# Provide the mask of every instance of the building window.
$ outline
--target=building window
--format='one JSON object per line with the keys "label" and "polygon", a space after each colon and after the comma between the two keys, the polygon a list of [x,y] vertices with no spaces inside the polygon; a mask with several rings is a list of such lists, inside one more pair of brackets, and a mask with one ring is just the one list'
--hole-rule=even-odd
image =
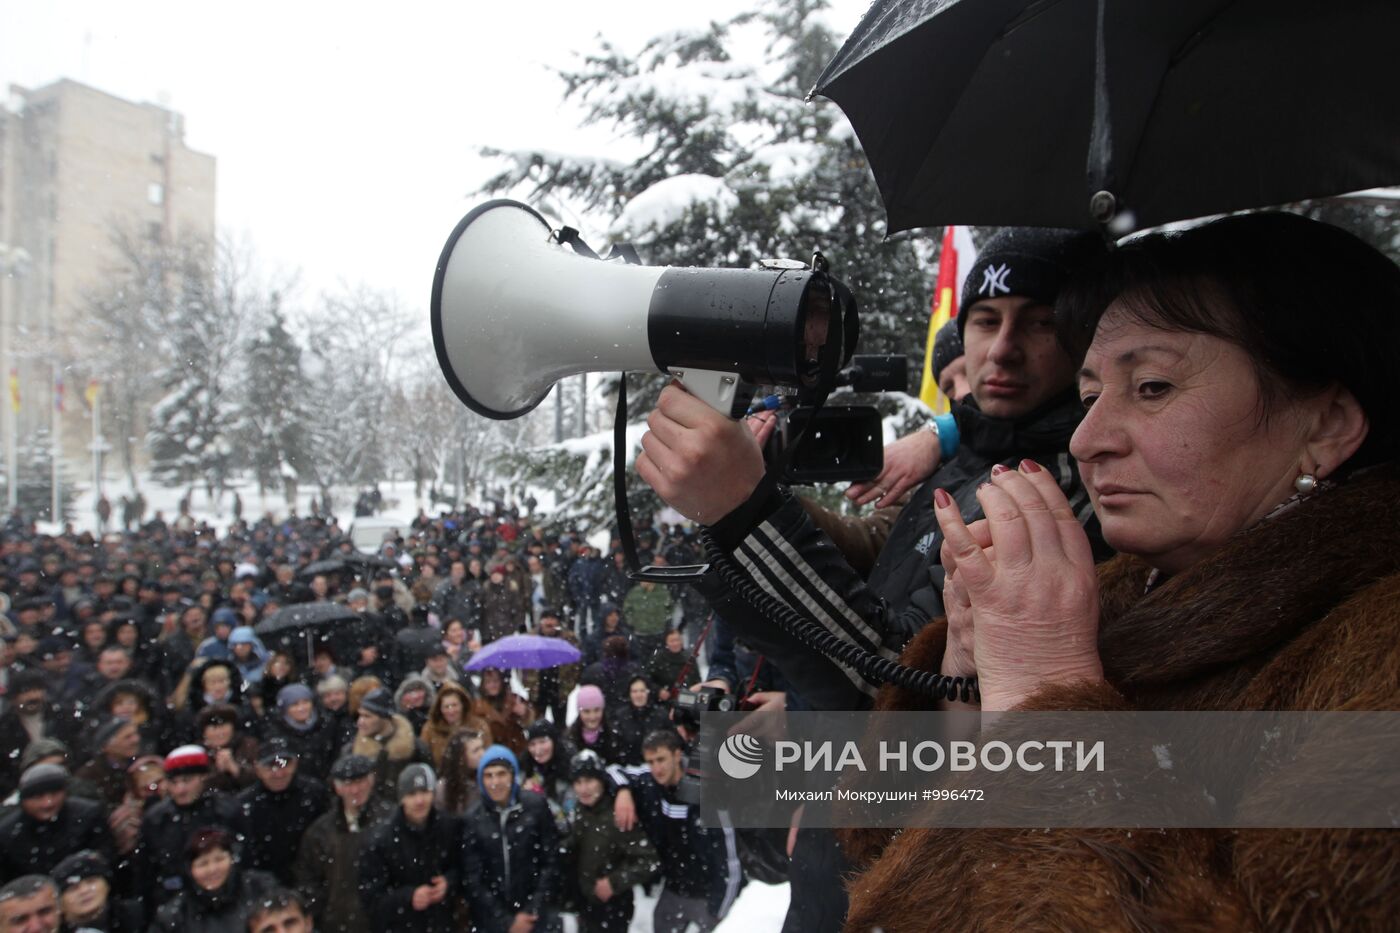
{"label": "building window", "polygon": [[148,185],[148,191],[147,196],[150,204],[158,206],[163,203],[164,195],[163,185],[157,182],[153,182]]}

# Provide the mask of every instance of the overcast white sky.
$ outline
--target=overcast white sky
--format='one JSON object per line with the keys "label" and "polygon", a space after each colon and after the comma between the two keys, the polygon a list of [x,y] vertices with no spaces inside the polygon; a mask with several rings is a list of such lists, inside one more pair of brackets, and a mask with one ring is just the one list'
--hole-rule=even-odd
{"label": "overcast white sky", "polygon": [[[489,170],[475,154],[481,145],[599,151],[607,136],[577,130],[577,112],[560,104],[560,84],[546,68],[568,63],[572,51],[591,49],[598,33],[630,52],[655,33],[723,18],[753,7],[751,0],[710,0],[701,4],[636,0],[399,3],[248,0],[241,3],[67,0],[0,0],[0,83],[36,87],[65,76],[131,100],[161,102],[185,115],[188,144],[217,157],[219,226],[251,241],[267,266],[302,269],[303,299],[343,282],[396,292],[405,310],[426,315],[433,268],[443,243]],[[833,0],[829,21],[842,37],[854,27],[868,0]]]}

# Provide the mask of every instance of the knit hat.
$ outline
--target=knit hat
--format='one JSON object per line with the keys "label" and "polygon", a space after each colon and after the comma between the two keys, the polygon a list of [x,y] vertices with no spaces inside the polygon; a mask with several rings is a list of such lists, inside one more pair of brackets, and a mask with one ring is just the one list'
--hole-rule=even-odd
{"label": "knit hat", "polygon": [[294,704],[305,700],[309,701],[314,699],[314,694],[310,688],[300,683],[291,683],[281,688],[277,694],[276,701],[278,709],[284,711]]}
{"label": "knit hat", "polygon": [[526,741],[538,738],[548,738],[558,741],[558,729],[552,721],[544,718],[540,718],[531,723],[526,730]]}
{"label": "knit hat", "polygon": [[316,686],[316,694],[321,695],[338,690],[348,690],[348,685],[344,678],[336,674],[331,674],[321,679]]}
{"label": "knit hat", "polygon": [[298,760],[298,753],[284,736],[274,736],[261,744],[258,751],[257,761],[259,765],[270,766],[276,764],[283,765]]}
{"label": "knit hat", "polygon": [[50,875],[61,891],[91,877],[99,877],[110,881],[112,876],[110,865],[102,855],[90,849],[85,849],[63,858],[53,869]]}
{"label": "knit hat", "polygon": [[604,696],[601,688],[596,685],[588,684],[578,688],[577,701],[578,710],[604,708],[605,704]]}
{"label": "knit hat", "polygon": [[66,791],[70,775],[66,768],[55,764],[36,764],[24,771],[19,781],[18,792],[21,800],[54,792]]}
{"label": "knit hat", "polygon": [[947,321],[935,335],[931,370],[935,383],[939,380],[941,373],[947,366],[965,354],[960,328],[956,319]]}
{"label": "knit hat", "polygon": [[406,767],[400,774],[397,785],[397,789],[399,800],[410,794],[424,791],[433,792],[437,784],[437,778],[435,773],[429,765],[421,763],[414,763]]}
{"label": "knit hat", "polygon": [[382,718],[391,718],[395,712],[393,696],[386,688],[380,687],[369,692],[361,699],[359,707],[360,711],[367,712]]}
{"label": "knit hat", "polygon": [[964,334],[968,310],[978,301],[1009,296],[1026,297],[1051,306],[1070,275],[1086,262],[1106,249],[1103,239],[1096,234],[1073,230],[1027,227],[1006,227],[995,233],[978,254],[965,282],[956,321],[959,334]]}
{"label": "knit hat", "polygon": [[102,722],[94,731],[92,748],[100,752],[124,727],[130,724],[131,720],[121,717],[110,717]]}
{"label": "knit hat", "polygon": [[25,747],[19,761],[21,773],[32,765],[44,758],[60,755],[67,761],[69,754],[69,750],[67,745],[56,739],[44,737],[32,741]]}
{"label": "knit hat", "polygon": [[163,765],[166,775],[171,778],[182,775],[205,774],[209,771],[209,757],[205,749],[198,745],[185,745],[177,748],[167,754]]}
{"label": "knit hat", "polygon": [[231,608],[226,606],[218,608],[214,611],[211,617],[211,625],[215,626],[226,625],[232,628],[238,626],[239,619],[237,613]]}
{"label": "knit hat", "polygon": [[367,756],[354,754],[348,754],[338,759],[330,770],[330,777],[335,780],[344,781],[350,781],[365,777],[373,773],[375,762]]}
{"label": "knit hat", "polygon": [[595,777],[601,780],[605,778],[606,774],[604,763],[598,754],[591,750],[582,750],[571,759],[569,775],[572,782],[582,777]]}
{"label": "knit hat", "polygon": [[346,599],[347,603],[359,600],[368,600],[369,594],[367,590],[361,587],[352,588],[347,594]]}

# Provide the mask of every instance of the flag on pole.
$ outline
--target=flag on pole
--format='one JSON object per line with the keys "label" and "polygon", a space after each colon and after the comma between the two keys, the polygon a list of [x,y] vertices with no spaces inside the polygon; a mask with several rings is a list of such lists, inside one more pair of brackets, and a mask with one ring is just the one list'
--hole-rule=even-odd
{"label": "flag on pole", "polygon": [[931,314],[927,338],[925,359],[919,398],[937,414],[946,413],[950,407],[950,401],[940,392],[932,371],[935,338],[938,331],[950,320],[957,316],[959,296],[968,272],[976,260],[976,251],[968,228],[964,226],[947,226],[945,230],[938,266],[935,291],[931,303]]}
{"label": "flag on pole", "polygon": [[96,378],[91,378],[88,383],[84,395],[87,404],[90,409],[95,408],[96,403],[100,390],[100,384]]}
{"label": "flag on pole", "polygon": [[19,376],[17,368],[11,368],[9,378],[9,388],[12,406],[12,410],[16,413],[20,412],[21,402]]}
{"label": "flag on pole", "polygon": [[64,403],[65,390],[63,377],[60,375],[56,375],[54,383],[54,397],[55,411],[60,414],[63,414],[65,410]]}

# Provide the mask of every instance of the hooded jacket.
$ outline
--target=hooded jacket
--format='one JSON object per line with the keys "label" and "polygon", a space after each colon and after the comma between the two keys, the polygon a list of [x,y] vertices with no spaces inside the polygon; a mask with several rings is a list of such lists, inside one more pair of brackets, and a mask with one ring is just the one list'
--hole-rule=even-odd
{"label": "hooded jacket", "polygon": [[[1364,471],[1235,536],[1204,561],[1149,589],[1150,568],[1138,558],[1124,555],[1100,567],[1100,651],[1106,683],[1043,688],[1021,705],[1028,710],[1206,710],[1389,711],[1400,709],[1400,529],[1394,506],[1400,499],[1400,467],[1389,464]],[[864,872],[853,879],[847,930],[1007,929],[1184,930],[1393,930],[1400,905],[1394,878],[1400,869],[1400,834],[1388,829],[1207,830],[1015,829],[960,830],[906,829],[896,837],[877,831],[845,831],[842,845]],[[903,663],[933,671],[943,655],[947,627],[941,621],[928,626],[904,652]],[[923,698],[886,687],[879,700],[881,709],[926,708]],[[1367,752],[1337,744],[1315,751],[1334,761]],[[1247,773],[1240,778],[1245,794],[1252,789]]]}
{"label": "hooded jacket", "polygon": [[[484,933],[506,933],[519,911],[548,916],[559,879],[559,840],[553,817],[543,796],[520,792],[519,763],[509,748],[497,745],[486,750],[477,770],[481,799],[465,817],[464,852],[465,875],[474,924]],[[513,778],[509,801],[499,806],[486,792],[483,775],[493,763],[505,763],[511,770]]]}

